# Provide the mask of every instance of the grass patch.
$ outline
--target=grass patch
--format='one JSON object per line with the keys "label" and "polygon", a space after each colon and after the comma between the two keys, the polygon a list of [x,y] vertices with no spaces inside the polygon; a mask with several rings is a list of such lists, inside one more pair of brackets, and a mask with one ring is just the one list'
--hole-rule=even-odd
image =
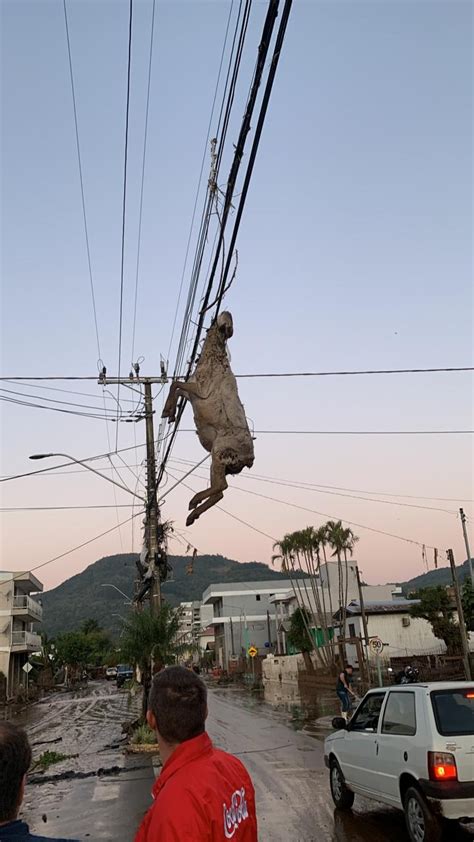
{"label": "grass patch", "polygon": [[75,755],[68,755],[60,753],[55,751],[48,751],[43,752],[35,763],[34,766],[35,769],[40,769],[44,771],[48,769],[53,765],[65,760],[69,759]]}
{"label": "grass patch", "polygon": [[156,744],[156,738],[155,734],[149,726],[145,723],[137,727],[133,733],[131,739],[131,744],[136,745],[141,744],[152,745]]}

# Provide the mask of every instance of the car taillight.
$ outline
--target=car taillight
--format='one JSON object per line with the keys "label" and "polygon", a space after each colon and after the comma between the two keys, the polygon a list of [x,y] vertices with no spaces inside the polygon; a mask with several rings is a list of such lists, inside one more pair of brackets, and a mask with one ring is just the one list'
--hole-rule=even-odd
{"label": "car taillight", "polygon": [[457,772],[456,761],[454,755],[450,753],[432,752],[428,752],[428,767],[430,780],[437,781],[450,781],[457,780]]}

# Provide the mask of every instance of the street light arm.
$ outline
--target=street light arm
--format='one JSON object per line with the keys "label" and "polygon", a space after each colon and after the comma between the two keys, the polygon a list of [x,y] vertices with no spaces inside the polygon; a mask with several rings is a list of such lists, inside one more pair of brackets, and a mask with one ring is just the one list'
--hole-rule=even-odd
{"label": "street light arm", "polygon": [[84,462],[75,458],[68,454],[62,453],[46,453],[44,454],[32,454],[29,458],[33,460],[38,460],[53,457],[60,457],[68,459],[72,462],[82,466],[88,470],[139,499],[143,504],[145,499],[130,489],[126,486],[103,474]]}
{"label": "street light arm", "polygon": [[109,587],[114,589],[124,597],[128,600],[128,604],[133,604],[133,602],[131,598],[120,589],[118,587],[111,583],[101,583],[102,588],[103,587]]}

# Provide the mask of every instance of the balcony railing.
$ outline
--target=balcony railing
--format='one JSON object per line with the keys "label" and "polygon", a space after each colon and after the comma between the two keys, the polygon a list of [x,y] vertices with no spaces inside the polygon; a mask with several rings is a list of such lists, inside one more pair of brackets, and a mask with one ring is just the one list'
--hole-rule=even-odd
{"label": "balcony railing", "polygon": [[29,596],[25,595],[18,595],[13,597],[13,610],[24,610],[28,612],[28,614],[40,620],[42,619],[43,610],[41,605]]}
{"label": "balcony railing", "polygon": [[11,642],[12,647],[24,648],[26,649],[37,650],[41,649],[41,638],[38,634],[26,631],[12,631]]}

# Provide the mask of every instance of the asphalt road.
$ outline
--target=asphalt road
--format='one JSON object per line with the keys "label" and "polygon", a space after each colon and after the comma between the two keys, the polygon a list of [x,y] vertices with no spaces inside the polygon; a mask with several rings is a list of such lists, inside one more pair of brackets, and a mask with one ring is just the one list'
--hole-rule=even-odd
{"label": "asphalt road", "polygon": [[[41,784],[35,775],[27,787],[23,816],[35,833],[84,840],[110,839],[119,842],[131,842],[141,818],[151,802],[150,792],[154,777],[150,756],[125,756],[121,741],[121,723],[136,716],[139,700],[130,701],[127,693],[101,681],[81,692],[60,694],[29,710],[24,719],[36,756],[48,749],[76,756],[49,768]],[[324,731],[305,725],[303,718],[274,710],[247,692],[232,688],[210,689],[208,730],[216,745],[239,756],[248,768],[256,789],[260,842],[408,842],[402,812],[357,798],[352,813],[342,814],[334,810],[328,784],[328,775],[324,765]],[[466,829],[455,836],[457,842],[474,838]],[[63,772],[73,773],[69,779],[50,779]],[[46,741],[60,739],[57,744]],[[451,833],[450,842],[456,842]]]}

